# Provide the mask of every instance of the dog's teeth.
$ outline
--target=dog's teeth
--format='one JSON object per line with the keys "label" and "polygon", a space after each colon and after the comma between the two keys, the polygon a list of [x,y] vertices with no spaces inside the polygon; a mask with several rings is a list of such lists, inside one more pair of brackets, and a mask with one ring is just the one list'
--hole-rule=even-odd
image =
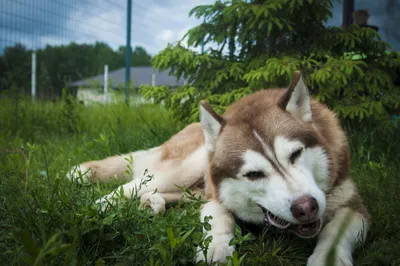
{"label": "dog's teeth", "polygon": [[271,225],[271,224],[268,219],[269,218],[265,218],[264,221],[264,226],[266,227],[270,227]]}
{"label": "dog's teeth", "polygon": [[309,231],[309,228],[304,226],[302,226],[301,229],[302,232],[305,232]]}
{"label": "dog's teeth", "polygon": [[271,212],[267,210],[265,215],[264,222],[264,223],[268,223],[271,225],[273,225],[281,229],[283,229],[287,228],[290,224],[290,223],[283,219],[275,215]]}

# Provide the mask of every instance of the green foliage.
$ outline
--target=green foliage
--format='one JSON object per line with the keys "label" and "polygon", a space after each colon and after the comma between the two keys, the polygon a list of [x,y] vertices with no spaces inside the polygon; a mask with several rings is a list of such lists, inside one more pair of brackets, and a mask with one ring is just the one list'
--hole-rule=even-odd
{"label": "green foliage", "polygon": [[[37,94],[39,98],[50,99],[58,98],[62,96],[62,89],[66,87],[70,82],[94,76],[103,73],[105,64],[108,64],[111,71],[125,66],[125,47],[123,46],[116,51],[104,43],[98,42],[94,44],[80,44],[72,43],[68,45],[56,46],[46,46],[45,48],[37,50]],[[16,89],[22,94],[29,94],[31,85],[30,75],[26,73],[31,73],[31,55],[32,51],[27,50],[24,46],[18,44],[14,46],[5,48],[4,54],[0,58],[0,92],[7,90]],[[151,56],[147,53],[145,49],[139,46],[133,49],[131,57],[131,66],[150,66]]]}
{"label": "green foliage", "polygon": [[[201,223],[199,217],[199,207],[203,202],[187,191],[186,196],[194,200],[190,203],[180,202],[169,207],[164,215],[153,217],[148,209],[140,209],[138,200],[127,200],[102,212],[93,202],[117,187],[120,183],[81,185],[67,181],[64,176],[71,166],[84,161],[103,158],[110,155],[150,148],[161,144],[184,125],[172,123],[171,114],[162,107],[155,105],[127,106],[122,102],[113,104],[84,106],[67,97],[61,101],[53,103],[17,99],[0,98],[0,152],[0,260],[5,265],[191,265],[198,244],[206,252],[210,239],[203,236],[202,229],[211,230],[209,220]],[[352,160],[352,174],[373,218],[373,223],[365,246],[355,250],[355,265],[398,265],[400,261],[397,242],[400,237],[400,205],[396,200],[400,183],[398,178],[400,154],[399,126],[384,130],[369,121],[363,125],[345,124],[351,140]],[[302,240],[290,234],[268,230],[258,237],[246,234],[236,227],[232,244],[237,244],[237,250],[229,260],[227,265],[304,265],[315,246],[315,240]],[[77,110],[75,115],[65,119],[64,111],[66,103],[70,105],[70,110]],[[27,165],[29,181],[25,192]],[[23,145],[26,157],[20,152]]]}
{"label": "green foliage", "polygon": [[[172,75],[188,78],[188,85],[178,89],[178,97],[175,91],[145,85],[140,89],[146,98],[153,98],[158,102],[163,101],[174,114],[176,119],[190,122],[198,120],[197,111],[199,100],[206,99],[220,112],[229,104],[245,95],[260,89],[275,87],[286,87],[294,70],[298,69],[302,71],[313,95],[318,99],[326,103],[342,118],[362,120],[368,118],[381,119],[399,111],[400,91],[394,84],[396,69],[400,69],[400,54],[387,52],[388,46],[373,29],[352,25],[346,29],[335,27],[325,27],[324,22],[331,16],[332,0],[317,1],[311,0],[255,0],[249,1],[234,0],[230,1],[217,1],[212,5],[205,5],[194,8],[189,14],[199,18],[204,18],[205,22],[187,32],[187,48],[180,42],[168,46],[153,58],[153,66],[162,69],[171,69]],[[206,53],[200,54],[189,49],[199,46],[203,39],[206,44],[212,44]],[[356,61],[351,55],[362,55]]]}
{"label": "green foliage", "polygon": [[[30,79],[26,73],[30,73],[31,65],[31,57],[26,48],[23,45],[17,44],[15,46],[6,48],[4,51],[4,54],[0,58],[0,90],[6,88],[7,84],[11,83],[18,88],[30,88]],[[19,61],[19,64],[14,63]],[[20,78],[26,76],[26,78]]]}

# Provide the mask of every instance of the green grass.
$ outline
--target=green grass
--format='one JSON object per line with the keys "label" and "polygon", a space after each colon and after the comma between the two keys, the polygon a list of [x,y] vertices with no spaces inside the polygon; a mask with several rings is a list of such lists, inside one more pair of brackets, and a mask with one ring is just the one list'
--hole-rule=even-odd
{"label": "green grass", "polygon": [[[65,180],[66,171],[72,166],[83,161],[103,158],[110,155],[153,147],[162,143],[183,126],[174,122],[168,113],[161,106],[143,105],[139,107],[127,107],[123,104],[83,106],[67,100],[55,103],[41,103],[33,104],[25,100],[1,99],[0,104],[0,186],[0,261],[5,265],[190,265],[196,251],[194,247],[202,241],[202,225],[199,221],[199,202],[172,205],[163,216],[152,217],[149,210],[139,210],[137,200],[130,200],[106,212],[98,211],[93,203],[98,197],[107,193],[119,184],[96,185],[82,186]],[[355,265],[400,265],[400,211],[399,196],[400,180],[399,176],[400,142],[399,129],[388,131],[369,125],[351,126],[352,174],[373,218],[373,223],[365,246],[358,248],[355,253]],[[232,260],[232,265],[237,265],[240,258],[244,257],[242,265],[304,265],[315,244],[315,240],[301,240],[291,235],[268,232],[257,238],[240,237],[240,229],[235,240],[239,243],[237,253]],[[25,192],[27,172],[28,165],[28,186]]]}

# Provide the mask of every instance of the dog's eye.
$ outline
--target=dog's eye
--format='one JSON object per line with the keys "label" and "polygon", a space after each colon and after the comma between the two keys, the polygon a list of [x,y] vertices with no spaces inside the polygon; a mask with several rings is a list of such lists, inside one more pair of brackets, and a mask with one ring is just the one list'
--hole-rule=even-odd
{"label": "dog's eye", "polygon": [[265,174],[261,171],[249,171],[251,172],[247,172],[244,176],[250,179],[257,179],[265,177]]}
{"label": "dog's eye", "polygon": [[295,162],[300,156],[303,150],[303,148],[299,148],[290,155],[290,161],[293,165]]}

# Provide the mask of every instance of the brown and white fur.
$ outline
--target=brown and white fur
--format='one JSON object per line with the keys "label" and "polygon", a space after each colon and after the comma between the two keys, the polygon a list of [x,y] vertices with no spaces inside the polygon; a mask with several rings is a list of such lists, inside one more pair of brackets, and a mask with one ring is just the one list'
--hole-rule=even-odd
{"label": "brown and white fur", "polygon": [[[205,101],[200,104],[200,122],[189,125],[162,145],[156,148],[84,163],[72,169],[67,178],[74,179],[81,173],[85,182],[99,180],[104,183],[111,178],[123,178],[123,174],[128,168],[126,158],[131,156],[135,159],[130,167],[133,171],[132,180],[122,186],[125,197],[130,197],[134,190],[138,188],[145,169],[155,177],[137,192],[143,203],[151,207],[154,213],[165,211],[165,204],[178,201],[182,195],[181,187],[192,188],[209,200],[201,209],[201,219],[212,215],[211,230],[204,232],[213,237],[205,259],[202,252],[198,253],[197,261],[204,260],[208,262],[226,262],[226,257],[232,255],[235,247],[228,245],[234,234],[235,217],[251,223],[268,225],[291,230],[301,237],[318,237],[317,245],[306,265],[322,265],[334,240],[345,220],[349,222],[345,232],[338,245],[335,261],[337,265],[352,265],[352,252],[356,244],[365,240],[369,223],[369,216],[349,175],[350,157],[347,139],[334,114],[324,105],[311,98],[300,72],[296,71],[288,88],[263,90],[243,98],[229,107],[223,116],[217,115]],[[97,202],[104,205],[115,197],[114,191]]]}

